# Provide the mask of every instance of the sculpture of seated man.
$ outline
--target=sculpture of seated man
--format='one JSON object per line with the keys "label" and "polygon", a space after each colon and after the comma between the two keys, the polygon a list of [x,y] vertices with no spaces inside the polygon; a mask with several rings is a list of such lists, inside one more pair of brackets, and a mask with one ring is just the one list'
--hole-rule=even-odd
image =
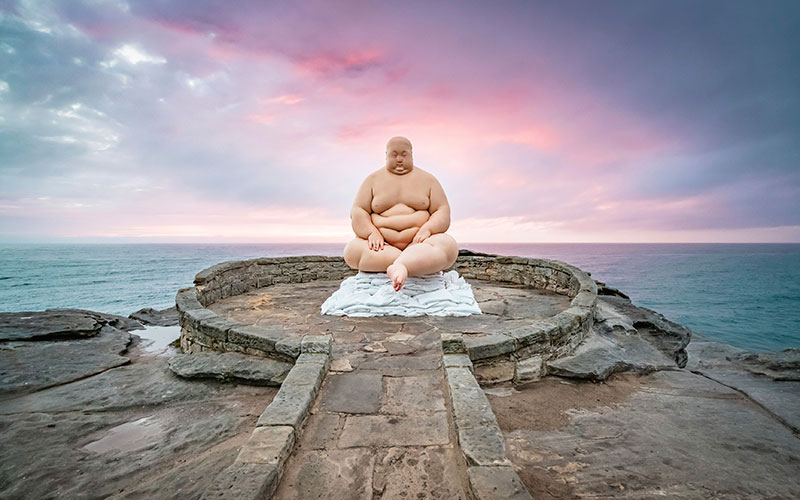
{"label": "sculpture of seated man", "polygon": [[458,247],[454,237],[444,233],[450,226],[450,207],[439,181],[430,173],[414,166],[410,141],[403,137],[393,137],[387,144],[385,166],[370,174],[359,188],[351,212],[352,227],[357,237],[349,242],[344,249],[344,260],[352,268],[362,271],[387,273],[396,291],[400,290],[408,276],[420,276],[436,273],[450,267],[458,257]]}

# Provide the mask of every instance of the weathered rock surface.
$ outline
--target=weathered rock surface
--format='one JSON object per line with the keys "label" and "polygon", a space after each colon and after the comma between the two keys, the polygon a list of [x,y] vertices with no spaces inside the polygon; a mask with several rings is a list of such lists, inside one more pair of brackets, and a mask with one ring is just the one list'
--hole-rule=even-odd
{"label": "weathered rock surface", "polygon": [[20,394],[81,379],[127,363],[129,358],[122,356],[131,341],[130,330],[142,329],[141,323],[121,316],[76,309],[50,309],[45,311],[10,313],[0,313],[0,400]]}
{"label": "weathered rock surface", "polygon": [[758,353],[740,353],[736,355],[736,360],[741,361],[742,366],[747,370],[753,373],[767,376],[776,381],[800,381],[800,349],[796,348],[789,348],[778,352]]}
{"label": "weathered rock surface", "polygon": [[235,381],[252,385],[267,385],[280,386],[293,364],[267,358],[263,358],[230,352],[219,353],[208,351],[194,354],[176,354],[169,360],[169,367],[175,374],[185,378],[213,378],[225,381]]}
{"label": "weathered rock surface", "polygon": [[634,305],[629,299],[618,296],[604,296],[598,298],[598,303],[603,302],[631,320],[633,326],[642,338],[648,341],[673,360],[681,368],[685,366],[687,358],[685,348],[690,342],[692,333],[690,329],[682,325],[672,322],[656,311]]}
{"label": "weathered rock surface", "polygon": [[0,400],[19,394],[39,390],[43,388],[79,380],[115,367],[129,363],[129,358],[119,355],[126,351],[131,339],[130,333],[108,326],[103,326],[96,335],[78,340],[34,341],[13,341],[0,343]]}
{"label": "weathered rock surface", "polygon": [[[83,379],[44,389],[31,394],[17,395],[0,402],[0,439],[4,446],[0,458],[0,482],[3,498],[14,499],[41,498],[198,498],[208,488],[218,472],[231,464],[255,427],[257,417],[276,393],[276,388],[222,384],[212,381],[189,381],[176,376],[168,369],[166,356],[148,356],[133,342],[129,347],[130,363]],[[74,366],[55,364],[51,376],[65,381],[70,375],[58,374],[59,370],[80,370],[81,359],[93,364],[87,342],[103,341],[109,328],[105,327],[99,335],[88,339],[52,342],[24,342],[28,344],[49,344],[69,349]]]}
{"label": "weathered rock surface", "polygon": [[596,333],[584,340],[573,355],[546,362],[548,374],[574,378],[581,378],[600,381],[609,377],[612,373],[630,371],[644,374],[659,370],[672,369],[677,368],[674,362],[668,358],[651,344],[636,334],[628,335],[621,333],[614,332],[606,334],[600,334]]}
{"label": "weathered rock surface", "polygon": [[[795,380],[796,372],[794,368],[800,361],[800,349],[788,349],[775,353],[761,353],[755,354],[729,345],[696,338],[688,347],[689,359],[686,369],[727,386],[744,394],[795,432],[800,434],[800,381]],[[768,374],[758,373],[767,370]]]}
{"label": "weathered rock surface", "polygon": [[160,326],[173,326],[178,325],[179,320],[177,310],[175,306],[161,310],[156,310],[152,308],[143,308],[129,315],[129,318],[136,320],[145,325]]}
{"label": "weathered rock surface", "polygon": [[686,348],[691,337],[691,330],[668,320],[662,315],[654,311],[634,305],[620,293],[599,296],[592,333],[576,349],[572,355],[546,362],[547,374],[602,381],[614,373],[629,371],[645,374],[660,370],[677,369],[686,365]]}
{"label": "weathered rock surface", "polygon": [[[507,397],[490,397],[505,435],[510,458],[534,498],[682,498],[691,499],[720,498],[800,498],[800,483],[793,479],[800,475],[800,441],[788,426],[736,389],[685,369],[656,372],[645,376],[628,373],[614,375],[602,384],[581,381],[569,382],[550,377]],[[517,407],[539,409],[526,418],[499,408],[515,398],[521,398]],[[793,388],[785,387],[784,398],[800,401],[800,383],[788,382]],[[619,396],[597,404],[601,391]],[[556,412],[565,414],[564,423],[552,425]],[[766,379],[773,387],[783,384]]]}
{"label": "weathered rock surface", "polygon": [[126,331],[144,328],[137,322],[126,317],[77,309],[49,309],[44,311],[26,312],[0,313],[0,341],[26,340],[30,341],[41,340],[76,339],[90,337],[99,334],[103,326],[108,326]]}

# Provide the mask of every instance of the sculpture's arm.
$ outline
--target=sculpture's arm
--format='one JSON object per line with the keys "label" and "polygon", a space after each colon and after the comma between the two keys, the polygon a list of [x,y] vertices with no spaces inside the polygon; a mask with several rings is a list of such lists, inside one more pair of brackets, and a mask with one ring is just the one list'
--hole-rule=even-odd
{"label": "sculpture's arm", "polygon": [[368,177],[362,184],[358,191],[353,205],[350,214],[352,228],[355,234],[361,238],[366,239],[374,232],[381,234],[377,227],[372,223],[370,215],[371,211],[372,194],[371,179]]}
{"label": "sculpture's arm", "polygon": [[434,177],[429,197],[430,201],[429,211],[431,215],[427,222],[420,227],[420,232],[424,228],[428,230],[432,234],[442,233],[446,232],[450,224],[450,206],[443,189],[438,181]]}

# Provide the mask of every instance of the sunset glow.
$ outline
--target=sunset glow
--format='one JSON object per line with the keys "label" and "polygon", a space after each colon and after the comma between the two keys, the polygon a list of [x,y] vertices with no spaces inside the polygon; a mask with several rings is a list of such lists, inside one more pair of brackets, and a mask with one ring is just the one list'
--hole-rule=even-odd
{"label": "sunset glow", "polygon": [[362,178],[383,165],[385,142],[398,134],[412,139],[416,165],[438,176],[452,207],[451,233],[459,242],[800,242],[800,67],[797,56],[799,7],[793,2],[632,3],[628,2],[246,2],[231,4],[196,1],[99,2],[3,2],[0,11],[0,242],[47,241],[346,242],[352,235],[348,213]]}

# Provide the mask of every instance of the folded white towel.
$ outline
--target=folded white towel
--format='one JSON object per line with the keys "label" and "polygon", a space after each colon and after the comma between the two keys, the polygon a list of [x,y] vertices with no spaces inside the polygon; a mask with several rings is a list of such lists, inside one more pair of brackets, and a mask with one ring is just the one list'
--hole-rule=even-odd
{"label": "folded white towel", "polygon": [[321,313],[338,316],[363,317],[393,315],[412,317],[425,315],[438,316],[466,316],[481,313],[470,286],[454,269],[446,273],[439,273],[417,277],[408,277],[400,291],[395,291],[391,281],[386,273],[371,273],[360,271],[357,275],[344,279],[340,286],[321,306]]}

